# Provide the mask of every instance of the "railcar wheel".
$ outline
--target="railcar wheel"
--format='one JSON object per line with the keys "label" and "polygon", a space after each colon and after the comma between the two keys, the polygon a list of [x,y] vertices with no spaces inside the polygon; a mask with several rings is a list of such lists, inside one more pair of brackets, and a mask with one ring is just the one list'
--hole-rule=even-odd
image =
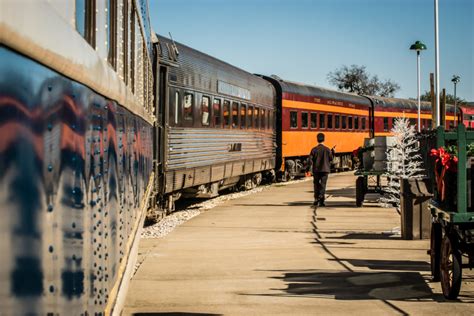
{"label": "railcar wheel", "polygon": [[431,227],[430,244],[430,259],[431,269],[432,281],[440,281],[440,256],[442,237],[442,229],[440,223],[432,223]]}
{"label": "railcar wheel", "polygon": [[457,248],[457,244],[451,236],[451,238],[445,235],[442,241],[441,248],[441,267],[440,271],[441,283],[443,294],[447,299],[456,299],[459,294],[461,285],[462,273],[462,268],[461,266],[462,262],[461,253]]}
{"label": "railcar wheel", "polygon": [[365,186],[364,177],[357,177],[356,182],[356,205],[357,207],[361,207],[363,203],[365,195]]}

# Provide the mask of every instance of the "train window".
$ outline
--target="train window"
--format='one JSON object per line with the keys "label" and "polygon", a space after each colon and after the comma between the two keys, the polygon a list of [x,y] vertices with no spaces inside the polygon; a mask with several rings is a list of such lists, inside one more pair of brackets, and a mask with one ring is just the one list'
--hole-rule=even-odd
{"label": "train window", "polygon": [[87,42],[93,47],[95,47],[95,38],[96,18],[96,14],[95,1],[87,0],[75,0],[75,23],[76,29]]}
{"label": "train window", "polygon": [[313,128],[317,128],[317,113],[312,112],[310,115],[310,127]]}
{"label": "train window", "polygon": [[233,102],[232,105],[232,128],[238,128],[239,124],[239,105],[237,102]]}
{"label": "train window", "polygon": [[201,106],[201,119],[202,125],[207,126],[209,125],[210,109],[210,99],[208,96],[204,96],[202,97]]}
{"label": "train window", "polygon": [[184,95],[184,120],[187,121],[192,121],[193,119],[193,110],[194,98],[194,94],[187,92]]}
{"label": "train window", "polygon": [[327,117],[327,127],[328,129],[332,129],[333,127],[333,116],[332,114],[328,114]]}
{"label": "train window", "polygon": [[135,49],[136,43],[136,36],[135,34],[137,29],[136,26],[137,23],[136,18],[135,12],[132,8],[130,15],[131,14],[130,24],[129,41],[129,48],[128,46],[130,59],[129,61],[130,77],[130,79],[129,84],[132,90],[132,93],[135,93],[135,73],[136,47]]}
{"label": "train window", "polygon": [[173,112],[171,113],[173,122],[176,125],[180,124],[179,123],[179,119],[180,99],[180,93],[177,91],[176,90],[174,97],[174,103]]}
{"label": "train window", "polygon": [[246,119],[247,112],[247,108],[245,104],[241,104],[240,113],[240,125],[241,129],[245,129],[246,127],[247,117]]}
{"label": "train window", "polygon": [[257,129],[259,128],[259,111],[258,107],[255,107],[254,110],[254,128]]}
{"label": "train window", "polygon": [[352,116],[348,116],[348,129],[351,130],[353,129],[353,118]]}
{"label": "train window", "polygon": [[129,56],[130,58],[129,49],[129,39],[130,35],[129,33],[130,27],[129,20],[130,22],[129,15],[130,15],[129,11],[129,5],[128,1],[124,1],[122,11],[123,9],[123,15],[122,19],[123,23],[123,39],[122,37],[123,45],[122,49],[123,51],[123,77],[124,81],[127,85],[128,82],[129,76]]}
{"label": "train window", "polygon": [[249,105],[248,104],[247,117],[247,128],[251,129],[252,128],[253,120],[253,106]]}
{"label": "train window", "polygon": [[340,117],[339,115],[335,115],[335,129],[340,129]]}
{"label": "train window", "polygon": [[226,100],[224,100],[223,107],[224,127],[227,127],[231,125],[230,105],[230,101]]}
{"label": "train window", "polygon": [[301,122],[302,128],[308,128],[308,113],[306,112],[302,112],[301,115]]}
{"label": "train window", "polygon": [[347,118],[346,116],[342,116],[341,119],[341,127],[342,129],[346,129],[347,127]]}
{"label": "train window", "polygon": [[389,118],[385,117],[383,119],[383,127],[384,131],[388,131],[389,129],[389,124],[388,119]]}
{"label": "train window", "polygon": [[267,110],[267,126],[266,124],[267,129],[271,129],[272,127],[271,111],[272,110]]}
{"label": "train window", "polygon": [[359,130],[359,117],[355,116],[357,117],[354,117],[354,128],[355,130]]}
{"label": "train window", "polygon": [[273,124],[273,111],[269,110],[268,113],[268,129],[273,129],[274,125]]}
{"label": "train window", "polygon": [[260,127],[261,129],[265,129],[265,122],[266,114],[265,116],[266,112],[265,109],[261,109],[260,112]]}
{"label": "train window", "polygon": [[363,117],[361,119],[361,128],[362,130],[366,130],[366,119],[367,118]]}
{"label": "train window", "polygon": [[83,37],[85,38],[86,36],[86,0],[76,0],[75,3],[75,24],[77,32]]}
{"label": "train window", "polygon": [[297,114],[299,114],[295,111],[290,111],[290,128],[297,128],[298,126]]}
{"label": "train window", "polygon": [[325,114],[321,113],[319,115],[319,127],[320,129],[324,129],[325,127]]}
{"label": "train window", "polygon": [[106,26],[107,32],[107,39],[106,44],[108,47],[108,55],[107,59],[110,64],[116,69],[116,50],[117,38],[116,34],[117,26],[117,0],[107,0],[107,10],[106,8],[107,15],[107,22]]}
{"label": "train window", "polygon": [[214,126],[217,127],[221,127],[221,100],[219,99],[214,99],[213,102],[213,110]]}

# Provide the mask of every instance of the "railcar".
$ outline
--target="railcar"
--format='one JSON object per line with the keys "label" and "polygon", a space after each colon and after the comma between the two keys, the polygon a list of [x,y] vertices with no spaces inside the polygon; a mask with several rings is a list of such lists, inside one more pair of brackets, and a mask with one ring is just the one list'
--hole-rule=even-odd
{"label": "railcar", "polygon": [[[322,131],[326,137],[325,145],[334,149],[335,155],[333,162],[333,169],[345,169],[353,167],[353,151],[363,144],[365,138],[369,137],[390,135],[395,117],[408,117],[413,125],[417,126],[418,109],[417,101],[373,96],[361,96],[288,81],[274,76],[260,76],[275,86],[277,110],[276,122],[277,134],[277,156],[276,164],[277,172],[283,181],[304,175],[306,169],[307,158],[312,147],[316,146],[316,134]],[[427,102],[421,102],[421,123],[422,129],[431,129],[431,104]],[[453,107],[448,105],[446,111],[446,126],[451,129],[454,125]]]}
{"label": "railcar", "polygon": [[[416,100],[412,100],[395,98],[389,98],[374,96],[368,96],[368,97],[372,104],[373,112],[373,132],[374,136],[384,136],[391,135],[390,131],[393,127],[394,119],[398,117],[405,117],[409,119],[411,124],[417,127],[418,125],[418,104]],[[432,129],[432,108],[430,102],[420,102],[420,115],[421,129],[424,130]],[[454,109],[451,105],[447,105],[445,119],[445,124],[447,128],[453,128],[455,124]]]}
{"label": "railcar", "polygon": [[276,134],[274,122],[275,112],[275,93],[271,84],[260,78],[203,53],[159,35],[155,45],[158,60],[156,72],[157,81],[156,90],[159,96],[156,135],[159,145],[156,149],[157,171],[158,202],[168,212],[173,210],[175,200],[183,195],[189,197],[212,197],[217,195],[220,190],[234,186],[250,188],[259,184],[264,176],[271,176],[275,165],[275,142]]}
{"label": "railcar", "polygon": [[474,129],[474,108],[467,106],[461,106],[457,108],[458,112],[458,117],[459,121],[462,121],[466,127],[466,128],[470,129]]}
{"label": "railcar", "polygon": [[272,83],[276,91],[277,115],[277,158],[276,165],[280,178],[284,181],[297,176],[303,176],[306,169],[306,160],[311,150],[316,144],[316,134],[322,131],[326,137],[325,144],[330,148],[334,148],[335,156],[333,163],[335,169],[352,168],[352,152],[363,143],[364,138],[369,137],[373,125],[371,112],[372,105],[369,99],[365,97],[326,89],[314,86],[291,82],[275,76],[262,77]]}
{"label": "railcar", "polygon": [[119,311],[131,273],[140,231],[147,208],[153,182],[153,88],[151,31],[148,15],[148,4],[145,0],[75,1],[57,1],[35,0],[26,5],[21,1],[8,1],[1,4],[0,27],[0,233],[0,315],[101,315]]}

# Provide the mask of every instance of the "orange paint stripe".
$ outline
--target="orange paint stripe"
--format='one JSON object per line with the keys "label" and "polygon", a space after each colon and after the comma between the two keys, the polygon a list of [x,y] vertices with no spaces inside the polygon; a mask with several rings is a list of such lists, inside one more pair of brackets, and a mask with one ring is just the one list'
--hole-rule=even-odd
{"label": "orange paint stripe", "polygon": [[[283,157],[307,156],[312,148],[317,145],[316,136],[319,131],[287,131],[282,133],[282,153]],[[351,152],[358,147],[363,145],[364,138],[369,137],[369,133],[360,131],[354,132],[334,132],[324,131],[325,139],[325,145],[331,148],[335,146],[336,153]]]}
{"label": "orange paint stripe", "polygon": [[303,109],[315,111],[324,111],[337,113],[352,114],[366,116],[368,116],[368,110],[364,110],[347,108],[343,107],[327,105],[322,104],[305,102],[289,100],[282,100],[282,106],[288,108]]}
{"label": "orange paint stripe", "polygon": [[[315,103],[304,102],[300,101],[286,100],[282,100],[282,107],[288,108],[301,109],[316,111],[324,111],[338,113],[360,115],[364,116],[368,116],[368,110],[353,109],[344,107],[334,106]],[[376,111],[374,115],[376,117],[399,117],[416,118],[418,117],[417,113],[392,112]],[[425,114],[422,113],[420,116],[423,119],[431,119],[432,117],[431,113]],[[449,120],[454,120],[454,116],[445,116]]]}

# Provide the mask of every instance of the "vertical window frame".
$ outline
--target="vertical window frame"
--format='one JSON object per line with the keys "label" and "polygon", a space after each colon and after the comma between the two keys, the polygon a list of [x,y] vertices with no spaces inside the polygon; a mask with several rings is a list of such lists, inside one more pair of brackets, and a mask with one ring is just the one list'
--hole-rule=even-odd
{"label": "vertical window frame", "polygon": [[319,121],[318,123],[319,129],[326,129],[326,113],[319,113]]}
{"label": "vertical window frame", "polygon": [[309,113],[307,112],[301,112],[301,128],[304,129],[309,129]]}
{"label": "vertical window frame", "polygon": [[231,128],[233,129],[237,129],[240,127],[239,116],[240,112],[239,106],[239,102],[233,101],[231,103]]}
{"label": "vertical window frame", "polygon": [[240,106],[240,129],[246,129],[247,127],[247,105],[243,103],[241,103]]}
{"label": "vertical window frame", "polygon": [[[185,125],[193,125],[194,119],[195,96],[195,95],[196,94],[190,91],[185,91],[183,94],[182,104],[183,122],[188,123]],[[187,101],[188,100],[192,101],[189,107],[186,107]],[[190,108],[189,111],[185,109]],[[190,96],[190,98],[186,97]]]}
{"label": "vertical window frame", "polygon": [[[222,128],[223,123],[222,112],[222,99],[218,98],[213,98],[212,108],[213,126],[216,128]],[[218,109],[218,113],[215,112],[216,108]],[[216,120],[217,118],[218,122]]]}
{"label": "vertical window frame", "polygon": [[[224,98],[222,105],[222,110],[223,124],[223,128],[231,128],[232,121],[231,114],[231,103],[229,100],[225,99]],[[226,115],[226,107],[227,109],[227,118]]]}
{"label": "vertical window frame", "polygon": [[[290,129],[298,129],[298,111],[289,111],[289,117]],[[293,120],[295,123],[296,124],[293,124]],[[294,117],[294,120],[293,119]]]}
{"label": "vertical window frame", "polygon": [[[201,105],[200,109],[201,125],[203,127],[209,127],[211,123],[210,121],[211,119],[211,108],[210,110],[211,99],[209,96],[205,95],[204,94],[201,98]],[[203,111],[206,109],[205,107],[204,100],[207,100],[207,107],[207,111]],[[205,123],[204,118],[206,112],[207,114],[207,123]]]}
{"label": "vertical window frame", "polygon": [[[318,113],[316,112],[311,112],[310,115],[310,129],[317,129],[318,125]],[[313,120],[314,117],[314,121]],[[314,122],[314,124],[312,123]]]}

